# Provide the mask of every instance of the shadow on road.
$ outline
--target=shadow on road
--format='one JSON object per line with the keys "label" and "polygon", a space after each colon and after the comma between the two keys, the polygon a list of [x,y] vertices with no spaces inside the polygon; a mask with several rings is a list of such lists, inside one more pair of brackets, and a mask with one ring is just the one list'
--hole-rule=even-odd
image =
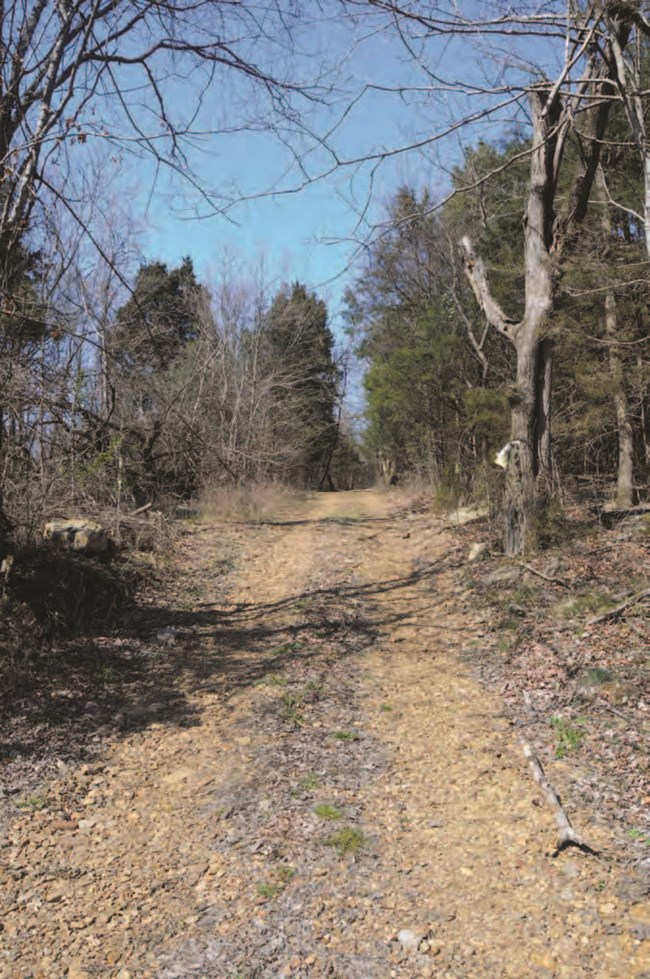
{"label": "shadow on road", "polygon": [[[372,643],[391,625],[408,623],[437,605],[433,585],[449,563],[444,559],[400,577],[357,583],[351,580],[314,586],[277,601],[233,604],[206,603],[190,608],[166,604],[141,604],[124,615],[128,623],[111,636],[86,636],[54,646],[35,657],[0,694],[3,737],[0,741],[0,757],[6,793],[18,791],[12,784],[12,765],[31,760],[39,770],[58,761],[82,760],[97,755],[106,739],[146,728],[153,723],[185,728],[201,722],[200,694],[219,694],[226,700],[232,692],[279,674],[298,658],[303,665],[352,656]],[[377,598],[394,593],[396,608]]]}

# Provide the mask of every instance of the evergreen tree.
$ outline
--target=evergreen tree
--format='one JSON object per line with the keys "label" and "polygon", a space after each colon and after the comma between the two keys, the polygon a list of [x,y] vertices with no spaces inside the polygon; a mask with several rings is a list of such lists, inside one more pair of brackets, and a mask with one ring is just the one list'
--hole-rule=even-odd
{"label": "evergreen tree", "polygon": [[324,302],[297,281],[291,287],[284,285],[273,300],[265,319],[267,369],[272,375],[278,398],[278,407],[272,422],[272,439],[285,447],[285,457],[288,468],[284,476],[310,486],[329,485],[331,478],[329,470],[338,435],[337,411],[340,374],[334,359],[334,339],[328,324],[327,308]]}
{"label": "evergreen tree", "polygon": [[179,267],[170,270],[165,263],[158,261],[143,264],[139,269],[130,299],[118,311],[111,337],[111,352],[130,367],[145,373],[154,373],[166,370],[184,346],[198,337],[201,301],[205,296],[205,289],[197,281],[191,258],[185,257]]}

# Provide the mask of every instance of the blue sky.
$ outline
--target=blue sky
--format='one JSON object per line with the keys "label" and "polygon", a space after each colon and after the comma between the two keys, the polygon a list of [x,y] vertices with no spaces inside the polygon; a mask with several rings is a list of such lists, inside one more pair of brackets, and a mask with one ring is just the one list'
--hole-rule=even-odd
{"label": "blue sky", "polygon": [[[356,250],[350,236],[365,236],[401,183],[425,186],[442,195],[449,185],[445,171],[462,159],[461,137],[465,142],[498,137],[513,120],[512,106],[490,119],[452,135],[426,150],[392,157],[375,172],[369,198],[369,165],[356,172],[344,170],[293,195],[256,198],[254,194],[299,183],[299,173],[286,150],[271,132],[216,135],[199,139],[189,161],[201,182],[228,196],[250,195],[254,198],[229,210],[230,221],[218,214],[201,219],[191,217],[192,207],[205,211],[179,179],[159,174],[153,194],[154,168],[146,159],[139,164],[130,206],[145,219],[144,251],[148,258],[161,258],[172,265],[189,253],[201,277],[216,274],[225,249],[244,266],[255,267],[262,259],[270,283],[299,279],[327,300],[332,322],[336,329],[342,294],[355,275],[350,263]],[[361,100],[334,136],[338,152],[347,157],[399,146],[445,130],[452,121],[485,104],[483,99],[453,92],[432,91],[406,97],[397,93],[370,92]],[[342,70],[342,82],[336,109],[321,108],[311,114],[310,123],[314,130],[325,131],[353,93],[371,81],[385,86],[430,84],[430,80],[406,58],[402,46],[385,32],[377,32],[356,48]],[[450,82],[484,85],[493,66],[487,54],[469,39],[427,41],[427,67]],[[319,29],[319,37],[298,38],[304,51],[295,64],[308,80],[322,59],[341,56],[353,36],[349,23],[333,22]],[[198,121],[204,129],[237,124],[246,94],[235,76],[220,92],[218,109],[211,94]],[[331,164],[326,154],[316,148],[308,158],[311,173],[319,173]],[[178,85],[172,97],[181,116],[188,92]],[[370,200],[365,226],[357,228],[358,212]]]}

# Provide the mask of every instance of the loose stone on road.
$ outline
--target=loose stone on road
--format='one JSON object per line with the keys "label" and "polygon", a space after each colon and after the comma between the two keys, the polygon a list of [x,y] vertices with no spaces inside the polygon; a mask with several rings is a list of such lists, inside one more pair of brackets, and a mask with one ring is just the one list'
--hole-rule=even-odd
{"label": "loose stone on road", "polygon": [[[554,830],[498,697],[481,686],[458,652],[471,624],[458,606],[459,574],[453,539],[432,515],[393,515],[388,496],[375,491],[315,495],[274,524],[244,527],[215,524],[193,527],[178,545],[184,610],[168,605],[170,625],[159,623],[151,635],[165,634],[151,651],[173,667],[174,690],[136,716],[125,709],[96,764],[70,767],[44,793],[48,803],[13,815],[1,856],[0,977],[117,977],[122,979],[332,977],[343,979],[547,977],[612,979],[650,976],[648,904],[625,902],[610,889],[608,864],[575,850],[552,857]],[[582,813],[580,829],[593,844],[606,847],[606,829]],[[227,551],[233,557],[229,574],[216,573]]]}

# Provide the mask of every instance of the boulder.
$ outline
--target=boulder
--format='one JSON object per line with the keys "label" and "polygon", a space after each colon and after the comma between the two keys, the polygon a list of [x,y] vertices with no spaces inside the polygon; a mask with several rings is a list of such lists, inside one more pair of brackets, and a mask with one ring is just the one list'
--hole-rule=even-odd
{"label": "boulder", "polygon": [[487,585],[495,585],[505,583],[510,583],[516,581],[522,577],[522,569],[509,565],[505,565],[498,568],[483,578],[483,583]]}
{"label": "boulder", "polygon": [[453,511],[449,515],[449,520],[452,524],[461,526],[469,523],[483,519],[489,515],[489,508],[484,506],[468,506],[464,507],[460,507]]}
{"label": "boulder", "polygon": [[107,532],[99,523],[85,518],[73,518],[69,519],[55,519],[45,524],[43,533],[44,539],[63,544],[73,550],[88,554],[101,554],[107,551],[109,544]]}
{"label": "boulder", "polygon": [[474,563],[480,560],[488,554],[490,549],[490,544],[487,542],[477,542],[471,545],[468,555],[468,563]]}

